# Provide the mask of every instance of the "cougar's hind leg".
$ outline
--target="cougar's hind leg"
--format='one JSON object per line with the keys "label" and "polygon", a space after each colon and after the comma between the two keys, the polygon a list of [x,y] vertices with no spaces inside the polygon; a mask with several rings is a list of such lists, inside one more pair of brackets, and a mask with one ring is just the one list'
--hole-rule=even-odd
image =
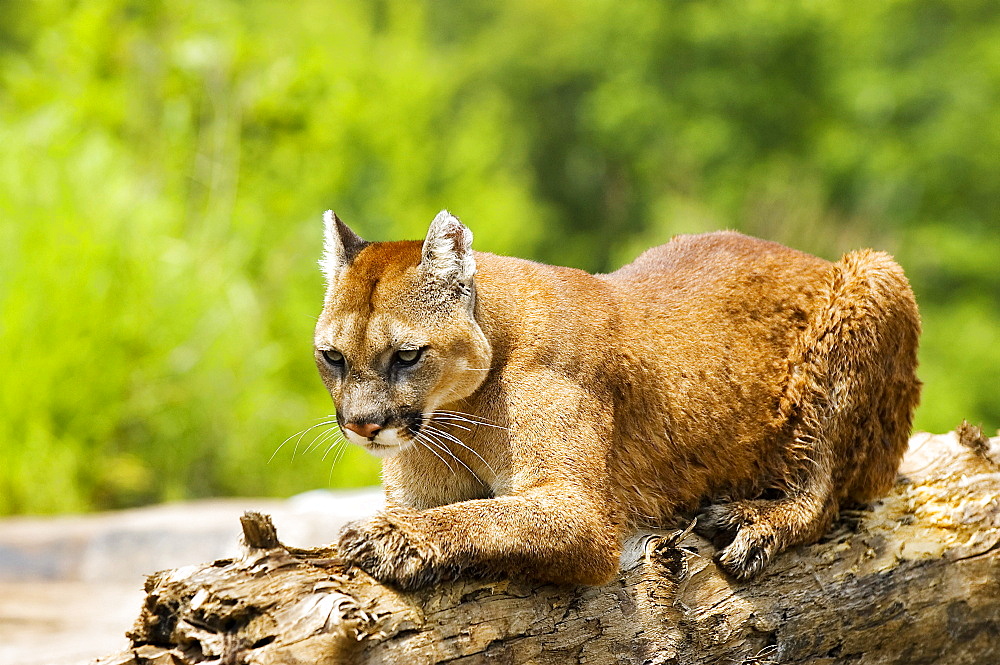
{"label": "cougar's hind leg", "polygon": [[[796,489],[779,499],[744,500],[708,506],[699,516],[696,530],[710,539],[719,549],[715,557],[716,563],[732,577],[742,580],[752,579],[761,573],[775,555],[792,546],[815,541],[825,532],[837,514],[838,504],[830,490],[830,474],[828,469],[817,468],[815,473],[804,486]],[[821,461],[817,467],[829,466]]]}
{"label": "cougar's hind leg", "polygon": [[816,542],[828,528],[844,498],[877,496],[891,485],[909,433],[909,425],[920,387],[914,375],[919,320],[911,291],[900,268],[885,253],[866,251],[849,254],[831,268],[824,303],[817,309],[790,353],[789,377],[779,411],[788,424],[790,435],[782,449],[778,481],[783,497],[774,500],[756,499],[711,506],[700,517],[700,530],[722,548],[716,557],[720,566],[737,579],[749,579],[760,573],[774,555],[794,545]]}

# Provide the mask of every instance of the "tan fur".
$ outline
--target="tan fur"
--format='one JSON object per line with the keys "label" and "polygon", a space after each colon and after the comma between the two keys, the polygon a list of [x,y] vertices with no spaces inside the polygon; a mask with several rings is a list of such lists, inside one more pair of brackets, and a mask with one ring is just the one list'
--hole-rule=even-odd
{"label": "tan fur", "polygon": [[[752,578],[778,551],[820,538],[844,501],[867,501],[889,488],[904,450],[920,388],[915,373],[919,319],[911,290],[899,266],[885,253],[863,250],[831,263],[782,246],[730,232],[677,237],[610,275],[598,275],[468,250],[471,235],[456,219],[441,213],[422,242],[364,243],[332,216],[328,221],[328,255],[341,258],[324,267],[331,280],[316,332],[317,361],[342,422],[379,421],[384,433],[362,443],[382,456],[389,508],[381,515],[346,527],[339,543],[346,559],[384,580],[411,588],[462,574],[525,576],[552,582],[600,584],[615,575],[622,537],[639,525],[664,525],[714,499],[699,518],[699,529],[722,546],[717,561],[736,578]],[[398,369],[392,360],[401,343],[426,346],[417,366]],[[341,371],[323,359],[322,350],[339,350],[348,361]]]}

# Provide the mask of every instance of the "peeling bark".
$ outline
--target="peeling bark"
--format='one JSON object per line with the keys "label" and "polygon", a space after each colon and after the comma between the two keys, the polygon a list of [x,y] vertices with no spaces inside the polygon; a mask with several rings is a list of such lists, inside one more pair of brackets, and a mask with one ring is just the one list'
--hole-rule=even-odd
{"label": "peeling bark", "polygon": [[103,665],[221,663],[417,663],[596,663],[949,663],[1000,663],[1000,440],[963,434],[914,435],[897,484],[886,498],[865,510],[847,511],[823,542],[781,554],[760,580],[737,584],[721,574],[712,561],[713,547],[696,535],[684,532],[639,534],[628,542],[619,579],[603,587],[570,588],[511,581],[460,581],[409,594],[382,585],[357,569],[345,569],[328,548],[303,550],[282,546],[267,517],[250,513],[244,518],[245,552],[241,558],[156,573],[146,583],[147,598],[131,633],[132,650],[100,661]]}

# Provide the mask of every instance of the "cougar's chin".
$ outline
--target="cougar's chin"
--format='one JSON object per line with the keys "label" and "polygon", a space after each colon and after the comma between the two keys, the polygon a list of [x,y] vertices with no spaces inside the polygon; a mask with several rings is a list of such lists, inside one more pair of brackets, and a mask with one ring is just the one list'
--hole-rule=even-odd
{"label": "cougar's chin", "polygon": [[375,442],[368,441],[364,445],[365,450],[370,454],[379,458],[387,458],[397,454],[410,445],[409,442],[399,445],[386,445]]}
{"label": "cougar's chin", "polygon": [[344,432],[350,442],[362,447],[373,456],[380,458],[390,457],[413,445],[413,440],[400,436],[400,431],[396,428],[381,430],[375,437],[368,439],[349,431]]}

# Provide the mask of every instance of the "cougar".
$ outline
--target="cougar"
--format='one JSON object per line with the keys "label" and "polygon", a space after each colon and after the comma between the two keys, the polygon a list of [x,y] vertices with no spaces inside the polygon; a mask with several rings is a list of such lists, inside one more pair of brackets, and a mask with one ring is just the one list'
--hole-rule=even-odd
{"label": "cougar", "polygon": [[868,502],[890,488],[906,444],[921,385],[915,376],[919,314],[903,270],[886,253],[862,249],[831,262],[770,242],[727,231],[675,237],[608,275],[473,251],[471,231],[446,210],[432,221],[424,241],[366,242],[329,211],[325,216],[325,302],[314,333],[315,358],[345,438],[381,458],[387,504],[383,513],[345,526],[337,543],[344,559],[380,580],[410,589],[461,576],[506,576],[569,584],[601,585],[616,575],[623,538],[636,528],[667,525],[698,512],[698,530],[715,541],[717,565],[737,580],[753,579],[782,550],[819,539],[845,502]]}

